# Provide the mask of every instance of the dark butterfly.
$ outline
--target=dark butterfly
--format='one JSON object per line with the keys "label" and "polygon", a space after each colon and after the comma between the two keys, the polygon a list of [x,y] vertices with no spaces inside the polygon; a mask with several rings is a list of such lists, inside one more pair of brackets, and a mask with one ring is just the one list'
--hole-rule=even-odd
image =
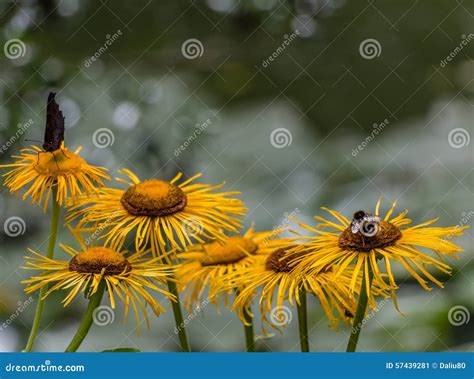
{"label": "dark butterfly", "polygon": [[56,93],[50,92],[48,96],[47,108],[46,123],[44,141],[43,146],[42,146],[45,151],[52,152],[57,150],[61,148],[61,145],[64,140],[64,133],[65,129],[64,118],[63,114],[55,100]]}

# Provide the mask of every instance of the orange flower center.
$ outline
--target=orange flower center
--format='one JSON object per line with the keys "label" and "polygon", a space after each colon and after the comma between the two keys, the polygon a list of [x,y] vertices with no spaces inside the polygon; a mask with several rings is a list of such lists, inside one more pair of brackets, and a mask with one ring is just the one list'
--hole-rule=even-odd
{"label": "orange flower center", "polygon": [[38,152],[37,163],[34,168],[39,174],[46,175],[52,175],[54,176],[63,175],[80,171],[83,166],[86,162],[80,157],[72,152],[65,149],[59,149],[52,152]]}
{"label": "orange flower center", "polygon": [[285,273],[289,272],[294,268],[291,264],[294,259],[300,257],[304,252],[292,254],[288,255],[286,251],[280,248],[276,250],[268,256],[265,262],[265,269],[268,271],[273,271],[279,273],[285,272]]}
{"label": "orange flower center", "polygon": [[69,264],[69,270],[82,273],[112,275],[117,275],[131,271],[131,265],[123,255],[111,249],[103,247],[94,247],[73,257]]}
{"label": "orange flower center", "polygon": [[206,266],[235,263],[250,255],[254,254],[257,251],[258,247],[252,240],[242,237],[231,237],[226,240],[224,244],[216,241],[205,245],[206,255],[200,260],[202,266]]}
{"label": "orange flower center", "polygon": [[362,252],[368,252],[377,248],[382,248],[394,245],[402,236],[402,232],[397,226],[385,221],[380,221],[378,224],[378,229],[375,235],[371,236],[363,235],[361,232],[353,233],[350,227],[344,230],[339,237],[338,244],[341,249]]}
{"label": "orange flower center", "polygon": [[154,217],[171,215],[184,209],[187,203],[187,198],[185,193],[178,187],[164,181],[151,179],[132,186],[125,191],[121,199],[122,204],[129,214],[136,216],[143,216]]}

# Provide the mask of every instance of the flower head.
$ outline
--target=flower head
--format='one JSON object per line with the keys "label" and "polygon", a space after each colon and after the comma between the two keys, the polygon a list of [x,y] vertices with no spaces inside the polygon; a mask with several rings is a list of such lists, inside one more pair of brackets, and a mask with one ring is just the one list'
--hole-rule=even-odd
{"label": "flower head", "polygon": [[222,301],[227,308],[229,304],[229,297],[238,287],[232,285],[228,282],[223,283],[222,279],[231,273],[237,275],[241,270],[255,265],[259,258],[266,255],[270,251],[274,250],[276,245],[280,243],[278,239],[268,239],[274,236],[274,232],[255,232],[252,226],[244,235],[228,237],[222,241],[215,241],[210,243],[192,246],[178,256],[183,260],[177,273],[180,284],[185,294],[184,303],[189,309],[204,302],[203,295],[205,290],[208,289],[208,300],[217,306]]}
{"label": "flower head", "polygon": [[[450,273],[450,266],[444,262],[445,255],[453,257],[463,250],[447,238],[461,235],[465,227],[428,227],[437,221],[437,218],[418,225],[409,226],[412,221],[406,217],[407,210],[392,218],[396,202],[382,219],[379,214],[381,199],[376,205],[374,216],[362,210],[356,213],[351,221],[336,211],[325,209],[338,221],[331,221],[318,216],[314,217],[322,223],[314,227],[298,222],[300,226],[315,234],[301,238],[302,245],[292,251],[295,255],[302,249],[308,253],[295,258],[295,275],[308,274],[316,274],[326,267],[333,267],[336,277],[352,265],[350,287],[351,291],[355,291],[360,284],[357,279],[361,273],[365,277],[366,289],[369,299],[373,299],[373,290],[370,286],[371,275],[383,288],[391,290],[395,305],[397,307],[395,291],[397,287],[392,268],[394,262],[401,264],[418,282],[426,290],[430,290],[429,281],[441,287],[444,285],[427,270],[429,266],[446,273]],[[433,250],[437,256],[430,254],[424,250]],[[379,260],[383,262],[384,268],[379,267]]]}
{"label": "flower head", "polygon": [[[353,294],[349,289],[351,278],[349,270],[336,277],[332,268],[328,267],[314,274],[293,275],[295,270],[292,263],[299,256],[306,253],[302,252],[296,254],[289,253],[294,246],[290,243],[285,243],[272,252],[260,257],[254,264],[241,270],[235,280],[241,289],[233,304],[233,308],[238,314],[240,319],[245,322],[245,312],[252,314],[250,307],[254,299],[261,290],[258,302],[263,323],[262,326],[265,333],[264,325],[268,324],[277,329],[287,323],[288,315],[280,310],[286,309],[283,305],[284,301],[288,301],[291,307],[301,303],[301,289],[317,298],[332,328],[337,329],[340,321],[349,324],[355,312],[356,302]],[[386,295],[377,284],[374,290],[377,295]],[[376,305],[372,302],[370,306],[376,309]],[[280,320],[280,315],[287,319]],[[358,282],[362,279],[359,275]]]}
{"label": "flower head", "polygon": [[152,296],[151,292],[156,292],[174,301],[174,296],[162,288],[164,283],[171,278],[172,270],[171,268],[158,262],[158,258],[144,258],[145,252],[140,252],[127,256],[121,252],[102,246],[87,247],[79,233],[73,232],[81,246],[81,250],[77,251],[72,247],[61,244],[62,249],[72,257],[68,260],[51,259],[31,250],[32,255],[28,256],[25,269],[30,270],[41,270],[41,273],[23,281],[27,286],[24,291],[29,294],[45,286],[50,286],[44,297],[56,291],[62,290],[69,291],[62,303],[67,307],[80,292],[90,296],[96,293],[101,283],[105,283],[111,308],[115,309],[117,297],[125,306],[125,319],[128,314],[131,304],[137,323],[137,334],[140,330],[140,324],[139,309],[143,314],[149,327],[149,321],[146,310],[148,305],[156,316],[165,311],[162,305]]}
{"label": "flower head", "polygon": [[4,168],[13,168],[5,174],[5,183],[12,193],[25,189],[22,200],[30,196],[33,204],[44,202],[44,212],[46,211],[52,191],[55,195],[55,199],[61,206],[67,197],[75,197],[83,193],[88,195],[94,191],[96,185],[103,186],[102,179],[109,179],[105,168],[91,166],[82,158],[78,154],[81,148],[73,152],[68,150],[64,144],[65,119],[55,99],[55,93],[49,93],[46,110],[46,122],[43,149],[33,145],[28,149],[23,149],[20,156],[12,156],[18,160],[13,164],[0,165]]}
{"label": "flower head", "polygon": [[223,231],[237,232],[241,224],[236,216],[243,216],[245,211],[242,201],[229,197],[239,192],[214,192],[223,185],[212,186],[204,184],[190,183],[200,176],[199,174],[178,184],[183,174],[178,174],[169,182],[156,179],[142,181],[129,170],[125,169],[119,172],[128,177],[128,180],[116,179],[121,183],[127,185],[127,189],[101,188],[96,198],[82,197],[72,204],[67,220],[80,219],[80,225],[104,226],[104,237],[107,245],[111,244],[114,248],[121,249],[127,236],[136,231],[135,244],[137,251],[150,243],[155,256],[164,253],[167,239],[170,244],[169,249],[182,249],[195,242],[204,243],[204,239],[216,239],[223,238]]}
{"label": "flower head", "polygon": [[81,149],[77,149],[73,152],[69,150],[62,144],[60,149],[53,151],[44,151],[36,146],[32,146],[28,149],[21,149],[21,156],[12,156],[18,160],[11,164],[0,165],[1,168],[13,168],[3,175],[5,179],[5,184],[13,193],[25,189],[22,200],[30,196],[33,203],[43,204],[45,212],[53,189],[57,189],[56,199],[61,206],[68,197],[74,198],[79,195],[84,194],[88,195],[96,191],[96,186],[104,186],[103,179],[109,179],[106,169],[90,165],[78,155]]}

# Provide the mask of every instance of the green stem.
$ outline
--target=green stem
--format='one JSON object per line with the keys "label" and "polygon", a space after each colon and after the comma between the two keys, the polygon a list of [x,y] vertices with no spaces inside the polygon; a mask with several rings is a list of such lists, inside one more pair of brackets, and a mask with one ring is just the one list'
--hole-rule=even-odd
{"label": "green stem", "polygon": [[[47,253],[47,257],[51,259],[53,258],[56,241],[60,215],[60,206],[57,200],[57,185],[53,183],[52,194],[52,211],[51,218],[49,239]],[[49,287],[45,285],[40,289],[36,309],[32,326],[30,332],[26,347],[23,351],[26,352],[31,352],[37,336],[41,322],[45,298],[44,297]]]}
{"label": "green stem", "polygon": [[255,350],[254,330],[253,329],[253,320],[247,309],[244,309],[243,313],[244,315],[245,323],[243,323],[245,335],[246,345],[246,351],[249,352],[254,352]]}
{"label": "green stem", "polygon": [[[364,275],[363,277],[360,294],[355,316],[353,321],[353,325],[351,329],[351,334],[348,343],[347,347],[346,352],[355,352],[357,345],[362,326],[363,320],[365,316],[366,311],[368,302],[368,296],[366,282],[366,276]],[[372,284],[373,272],[369,265],[369,289]]]}
{"label": "green stem", "polygon": [[[250,312],[247,308],[243,309],[244,322],[242,322],[244,329],[245,338],[246,344],[246,351],[249,352],[254,352],[255,350],[255,345],[253,325],[253,318]],[[239,296],[240,290],[236,288],[234,289],[235,297]]]}
{"label": "green stem", "polygon": [[300,302],[297,306],[298,319],[299,329],[299,336],[300,340],[301,352],[309,352],[308,328],[307,317],[307,299],[306,290],[303,285],[300,290]]}
{"label": "green stem", "polygon": [[171,303],[175,320],[176,329],[178,333],[179,338],[182,352],[190,352],[191,350],[188,340],[186,332],[185,327],[178,290],[176,282],[171,280],[167,282],[168,286],[169,292],[176,296],[176,302],[171,300]]}
{"label": "green stem", "polygon": [[[175,296],[176,301],[170,300],[172,306],[175,323],[175,329],[178,335],[182,352],[191,352],[191,348],[187,336],[183,316],[179,294],[176,281],[174,274],[172,276],[167,282],[169,292]],[[153,231],[151,234],[151,246],[154,256],[159,256],[161,252],[158,238]],[[168,257],[163,256],[161,260],[164,265],[172,265],[173,261]],[[168,251],[168,244],[165,237],[164,247],[162,245],[163,251]],[[162,235],[166,235],[163,229],[161,228]]]}
{"label": "green stem", "polygon": [[106,287],[105,280],[101,280],[96,292],[89,297],[89,303],[80,325],[75,335],[66,349],[65,352],[75,352],[79,347],[89,331],[93,321],[94,312],[100,304]]}
{"label": "green stem", "polygon": [[[187,336],[183,316],[179,294],[176,281],[174,274],[172,276],[167,282],[169,292],[175,296],[176,301],[170,300],[172,306],[175,323],[175,329],[178,335],[182,352],[191,352],[191,348]],[[160,251],[159,241],[155,233],[151,233],[151,247],[154,255],[159,257]],[[172,265],[173,261],[168,257],[162,257],[162,263],[165,265]],[[168,251],[168,244],[166,241],[166,236],[164,246],[162,245],[163,251]],[[162,235],[166,235],[163,229],[161,229]]]}

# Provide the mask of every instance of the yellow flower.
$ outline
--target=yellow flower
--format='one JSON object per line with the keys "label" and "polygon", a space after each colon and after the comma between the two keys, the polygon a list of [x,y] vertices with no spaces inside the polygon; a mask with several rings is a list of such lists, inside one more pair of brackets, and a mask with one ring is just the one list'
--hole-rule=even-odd
{"label": "yellow flower", "polygon": [[136,250],[141,250],[144,246],[151,244],[153,255],[161,255],[165,253],[166,238],[170,243],[169,249],[182,249],[194,242],[204,243],[203,238],[212,239],[223,238],[223,231],[237,232],[241,222],[234,216],[243,216],[245,211],[242,201],[227,197],[239,192],[213,192],[223,185],[191,184],[201,174],[196,175],[178,184],[183,174],[176,175],[170,182],[154,179],[142,181],[129,170],[125,169],[119,172],[127,176],[130,180],[116,179],[121,183],[127,185],[128,189],[101,188],[97,197],[80,197],[76,202],[71,204],[70,212],[66,219],[70,221],[81,218],[79,225],[93,225],[99,229],[104,229],[105,244],[120,250],[126,238],[132,231],[136,231],[135,240]]}
{"label": "yellow flower", "polygon": [[[268,324],[277,329],[290,321],[290,309],[283,305],[284,301],[288,300],[291,307],[301,303],[301,289],[304,288],[304,293],[312,294],[316,296],[333,329],[337,330],[340,320],[349,324],[355,312],[356,302],[353,294],[349,289],[351,274],[348,269],[336,277],[332,268],[327,267],[314,274],[293,275],[292,262],[300,255],[306,254],[302,252],[297,254],[289,253],[292,248],[291,244],[285,243],[271,253],[259,257],[259,260],[252,265],[240,270],[236,279],[236,283],[241,289],[233,304],[233,310],[237,312],[240,319],[245,323],[245,312],[252,314],[250,308],[253,298],[258,295],[258,290],[261,289],[261,294],[258,302],[262,319],[262,325],[265,333],[264,324]],[[373,287],[377,295],[387,296],[377,284]],[[370,303],[371,307],[376,308],[376,304]],[[357,280],[360,284],[361,277]]]}
{"label": "yellow flower", "polygon": [[162,305],[152,296],[151,291],[156,292],[175,302],[176,298],[160,286],[171,278],[172,269],[158,262],[158,258],[144,258],[145,252],[141,252],[128,256],[105,246],[86,246],[84,241],[78,233],[73,232],[81,247],[81,251],[77,251],[71,247],[61,244],[62,249],[71,256],[71,260],[64,260],[50,259],[30,249],[28,250],[34,255],[26,257],[26,270],[40,270],[41,273],[23,281],[27,286],[24,291],[29,294],[38,290],[45,286],[49,287],[43,298],[58,290],[67,290],[68,294],[61,303],[67,307],[80,292],[90,296],[96,293],[101,283],[105,283],[111,308],[115,309],[117,297],[125,306],[125,313],[124,317],[126,320],[131,304],[137,323],[137,333],[140,333],[140,323],[139,310],[141,310],[149,328],[149,321],[146,310],[148,305],[156,316],[165,311]]}
{"label": "yellow flower", "polygon": [[12,193],[26,189],[22,197],[23,201],[30,195],[33,204],[37,202],[40,206],[44,201],[44,211],[46,211],[53,187],[56,186],[57,190],[56,199],[61,206],[67,197],[75,197],[84,193],[88,195],[96,190],[96,185],[103,186],[103,179],[109,179],[105,168],[98,167],[89,165],[85,160],[78,155],[80,148],[73,152],[68,150],[62,143],[61,148],[52,152],[44,151],[35,145],[28,149],[23,149],[20,156],[12,156],[18,160],[11,164],[0,165],[1,168],[14,168],[2,176],[6,176],[5,183]]}
{"label": "yellow flower", "polygon": [[[275,249],[275,245],[279,243],[279,239],[270,239],[275,236],[275,232],[255,232],[252,226],[243,236],[228,237],[224,240],[193,246],[178,256],[183,260],[177,273],[177,277],[185,295],[184,304],[190,310],[194,307],[199,307],[207,302],[217,305],[222,301],[227,308],[229,304],[229,297],[238,288],[227,283],[223,283],[221,279],[229,273],[238,273],[244,268],[253,266],[260,257]],[[208,298],[203,298],[203,293],[208,288]],[[223,284],[227,285],[225,290]]]}
{"label": "yellow flower", "polygon": [[[396,262],[402,265],[418,282],[426,290],[430,291],[429,280],[442,288],[443,284],[428,271],[427,267],[431,266],[445,273],[451,273],[451,267],[443,261],[445,256],[456,257],[455,253],[464,251],[447,239],[461,235],[465,227],[428,227],[439,219],[433,219],[418,225],[410,226],[411,220],[405,217],[408,211],[401,212],[398,216],[391,218],[395,208],[395,202],[383,219],[379,216],[380,200],[376,204],[374,216],[363,211],[356,212],[352,221],[335,211],[325,208],[338,222],[333,222],[318,216],[314,218],[322,222],[314,228],[308,225],[298,222],[300,226],[315,234],[313,236],[301,237],[302,245],[292,252],[296,253],[303,249],[309,253],[295,258],[295,275],[308,274],[316,274],[322,269],[329,266],[333,268],[337,277],[352,264],[350,290],[355,291],[360,284],[357,279],[361,273],[365,276],[366,289],[370,300],[373,300],[373,287],[371,291],[369,278],[372,274],[374,278],[383,288],[392,290],[392,297],[397,308],[395,292],[397,286],[392,269],[392,263]],[[431,255],[421,249],[433,250],[437,257]],[[379,260],[383,261],[385,270],[378,265]],[[388,278],[388,283],[383,279]]]}

